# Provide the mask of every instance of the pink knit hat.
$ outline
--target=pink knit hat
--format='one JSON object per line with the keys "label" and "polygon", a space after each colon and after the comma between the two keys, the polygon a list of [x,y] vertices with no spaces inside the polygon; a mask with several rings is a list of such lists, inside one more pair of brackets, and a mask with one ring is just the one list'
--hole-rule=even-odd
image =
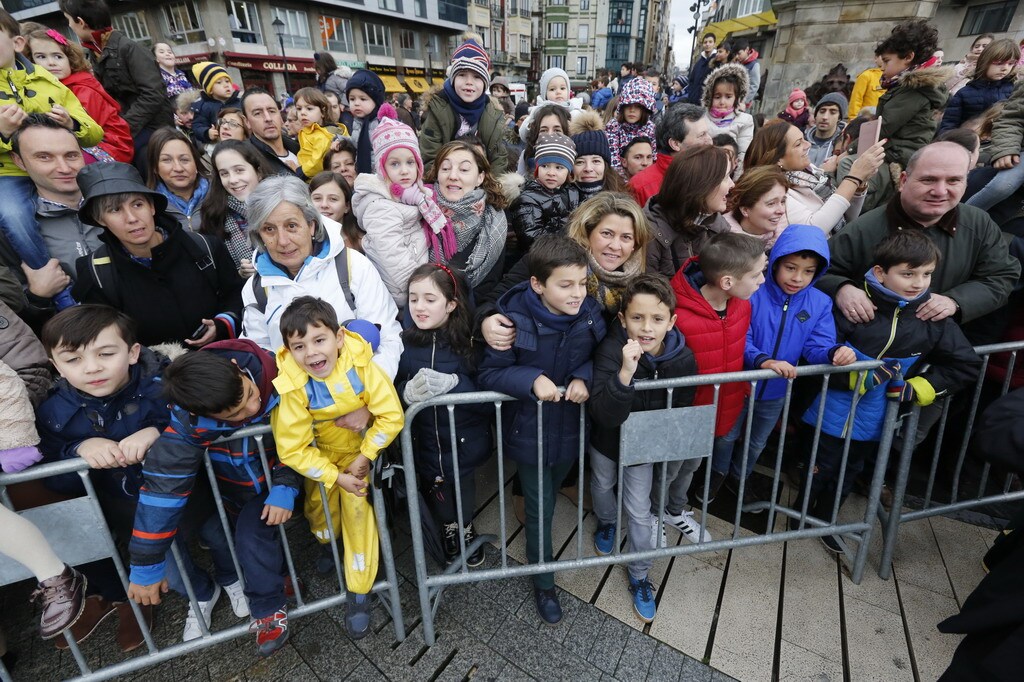
{"label": "pink knit hat", "polygon": [[396,149],[407,149],[412,153],[416,160],[418,168],[418,181],[422,179],[424,169],[416,133],[413,129],[398,120],[396,110],[390,104],[386,103],[379,107],[377,116],[378,124],[370,136],[374,164],[380,177],[387,182],[387,174],[385,168],[385,163],[389,154]]}

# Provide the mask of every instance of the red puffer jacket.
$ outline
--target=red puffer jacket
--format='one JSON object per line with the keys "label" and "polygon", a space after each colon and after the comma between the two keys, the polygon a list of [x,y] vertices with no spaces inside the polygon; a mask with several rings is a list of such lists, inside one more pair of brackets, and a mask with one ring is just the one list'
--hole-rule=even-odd
{"label": "red puffer jacket", "polygon": [[109,154],[118,162],[131,163],[134,156],[134,143],[128,124],[120,115],[120,106],[93,75],[88,72],[77,72],[67,76],[61,82],[75,94],[88,114],[103,128],[103,139],[98,146]]}
{"label": "red puffer jacket", "polygon": [[[677,296],[676,313],[676,325],[682,332],[696,359],[699,375],[742,371],[747,331],[751,320],[751,306],[748,300],[729,298],[724,321],[698,290],[707,282],[699,266],[699,256],[687,260],[670,282]],[[715,437],[727,435],[742,412],[745,398],[749,391],[749,384],[745,382],[722,384],[720,390]],[[693,405],[708,405],[714,403],[714,385],[698,387]]]}

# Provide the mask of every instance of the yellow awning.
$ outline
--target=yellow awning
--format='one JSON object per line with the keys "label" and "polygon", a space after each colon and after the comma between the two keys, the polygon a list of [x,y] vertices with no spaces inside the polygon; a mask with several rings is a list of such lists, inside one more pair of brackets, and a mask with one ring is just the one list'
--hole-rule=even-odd
{"label": "yellow awning", "polygon": [[429,86],[425,79],[421,77],[404,76],[404,81],[407,87],[415,93],[421,93],[426,92],[429,88]]}
{"label": "yellow awning", "polygon": [[767,11],[712,23],[701,29],[700,35],[710,32],[714,34],[719,43],[730,34],[749,30],[777,23],[777,18],[773,11]]}
{"label": "yellow awning", "polygon": [[388,75],[379,75],[384,84],[386,92],[396,92],[400,93],[405,91],[405,89],[399,81],[397,77]]}

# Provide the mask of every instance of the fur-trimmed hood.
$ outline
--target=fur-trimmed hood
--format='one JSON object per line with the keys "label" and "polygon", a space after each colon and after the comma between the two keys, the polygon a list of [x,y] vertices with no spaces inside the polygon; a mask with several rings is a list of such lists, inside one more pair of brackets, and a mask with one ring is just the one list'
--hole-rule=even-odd
{"label": "fur-trimmed hood", "polygon": [[702,90],[701,103],[705,109],[710,109],[715,85],[720,80],[727,78],[737,81],[736,103],[744,102],[749,90],[749,76],[746,68],[739,64],[729,63],[715,69],[708,74],[704,81]]}
{"label": "fur-trimmed hood", "polygon": [[940,66],[942,67],[929,67],[908,72],[901,76],[899,81],[899,85],[912,89],[921,89],[931,87],[939,87],[944,85],[954,74],[954,67]]}
{"label": "fur-trimmed hood", "polygon": [[443,92],[443,80],[434,84],[422,95],[421,102],[422,111],[426,111],[429,106],[432,99],[433,99]]}
{"label": "fur-trimmed hood", "polygon": [[520,195],[527,178],[517,172],[509,172],[498,176],[497,180],[502,192],[506,199],[510,207]]}

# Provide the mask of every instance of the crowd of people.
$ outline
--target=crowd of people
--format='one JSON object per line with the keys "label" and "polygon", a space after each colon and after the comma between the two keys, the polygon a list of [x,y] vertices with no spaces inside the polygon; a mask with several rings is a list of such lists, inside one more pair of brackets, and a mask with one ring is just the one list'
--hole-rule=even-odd
{"label": "crowd of people", "polygon": [[[494,454],[494,405],[474,403],[424,412],[405,425],[405,407],[447,394],[494,389],[515,399],[501,409],[504,452],[514,463],[529,562],[552,561],[551,527],[558,490],[574,481],[584,415],[598,554],[614,552],[617,489],[623,500],[629,551],[651,550],[659,544],[658,516],[692,543],[712,539],[690,504],[741,490],[783,413],[787,386],[800,362],[843,367],[863,358],[885,361],[875,372],[846,372],[792,422],[824,423],[811,486],[799,485],[811,514],[827,521],[874,459],[887,394],[937,417],[936,400],[970,386],[983,367],[971,344],[1015,337],[1020,273],[1020,211],[982,209],[1020,200],[1024,86],[1014,86],[1021,49],[1012,41],[982,38],[956,73],[938,65],[938,32],[924,20],[901,22],[878,46],[855,112],[840,93],[812,102],[797,88],[776,120],[750,114],[760,79],[759,55],[743,39],[719,46],[709,33],[690,72],[661,93],[658,74],[627,63],[616,79],[598,78],[587,98],[576,96],[564,70],[545,70],[536,103],[515,110],[482,45],[468,38],[450,56],[446,78],[415,111],[408,95],[390,103],[380,76],[318,56],[318,83],[280,103],[263,88],[240,89],[222,65],[204,61],[182,74],[165,42],[148,53],[114,28],[104,0],[60,0],[78,45],[53,28],[20,25],[0,9],[0,143],[0,236],[0,413],[5,415],[0,462],[7,473],[41,462],[85,459],[111,532],[130,560],[127,591],[108,562],[70,568],[39,530],[5,508],[0,550],[27,565],[39,580],[43,638],[84,640],[108,615],[118,614],[117,643],[127,652],[144,642],[128,600],[148,619],[169,590],[186,594],[170,543],[198,537],[212,557],[213,576],[181,552],[199,607],[190,607],[182,639],[198,638],[223,593],[237,616],[252,618],[260,655],[270,656],[288,640],[288,580],[276,527],[291,520],[298,502],[321,549],[315,569],[334,571],[335,538],[342,539],[347,633],[354,639],[367,635],[379,551],[369,492],[371,465],[405,427],[412,430],[419,488],[436,523],[446,561],[484,562],[474,523],[476,470]],[[718,404],[708,486],[693,483],[701,458],[619,468],[620,428],[633,412],[669,407]],[[772,370],[751,401],[747,382],[662,392],[635,390],[636,381],[745,370]],[[649,561],[633,561],[628,586],[638,618],[651,623],[657,611]],[[245,579],[240,581],[201,470],[208,451]],[[563,617],[552,572],[532,576],[537,615],[552,626]],[[224,440],[245,426],[270,424],[275,440],[264,463],[253,439]],[[44,479],[54,494],[82,494],[77,475]],[[857,128],[881,116],[880,140],[858,150]],[[653,481],[664,475],[669,486],[663,509]],[[746,431],[749,444],[745,467],[737,443]],[[842,552],[839,538],[824,537],[827,549]]]}

